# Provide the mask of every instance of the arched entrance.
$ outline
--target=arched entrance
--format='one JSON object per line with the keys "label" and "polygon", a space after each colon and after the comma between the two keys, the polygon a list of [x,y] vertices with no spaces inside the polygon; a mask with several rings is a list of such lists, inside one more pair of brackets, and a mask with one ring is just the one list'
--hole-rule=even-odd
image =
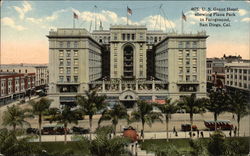
{"label": "arched entrance", "polygon": [[124,66],[123,71],[124,69],[123,77],[126,79],[132,79],[134,74],[133,71],[133,47],[130,45],[126,45],[124,48]]}

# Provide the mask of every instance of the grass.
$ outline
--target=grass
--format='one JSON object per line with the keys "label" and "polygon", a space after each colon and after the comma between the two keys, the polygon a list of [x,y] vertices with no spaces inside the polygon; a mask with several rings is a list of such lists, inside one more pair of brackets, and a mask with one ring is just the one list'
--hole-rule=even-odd
{"label": "grass", "polygon": [[[190,139],[186,138],[188,139],[170,139],[168,143],[166,139],[155,139],[145,140],[144,142],[140,142],[140,147],[144,150],[153,152],[156,147],[160,147],[162,149],[166,148],[167,144],[171,144],[175,146],[181,154],[189,154],[192,150],[192,149],[189,143]],[[248,153],[249,141],[250,138],[248,137],[242,137],[238,138],[226,138],[226,140],[228,140],[230,142],[234,140],[238,140],[242,146],[242,151],[247,154]],[[206,141],[210,138],[203,138],[204,141]]]}

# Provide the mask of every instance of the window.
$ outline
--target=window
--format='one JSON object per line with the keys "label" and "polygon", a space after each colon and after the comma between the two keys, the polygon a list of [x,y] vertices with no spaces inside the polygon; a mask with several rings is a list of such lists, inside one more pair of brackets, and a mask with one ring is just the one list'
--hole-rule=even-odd
{"label": "window", "polygon": [[190,42],[186,42],[186,48],[190,48]]}
{"label": "window", "polygon": [[186,62],[186,65],[190,65],[190,61],[188,59]]}
{"label": "window", "polygon": [[132,34],[132,40],[135,40],[135,34]]}
{"label": "window", "polygon": [[72,80],[70,80],[70,76],[67,76],[66,78],[68,83],[69,82]]}
{"label": "window", "polygon": [[154,42],[157,42],[157,37],[155,37],[154,40]]}
{"label": "window", "polygon": [[70,74],[71,72],[70,67],[67,67],[67,74]]}
{"label": "window", "polygon": [[197,57],[197,50],[193,50],[193,57]]}
{"label": "window", "polygon": [[130,40],[130,34],[127,34],[127,40]]}
{"label": "window", "polygon": [[76,49],[74,52],[74,56],[78,56],[78,51]]}
{"label": "window", "polygon": [[122,34],[122,38],[124,41],[126,37],[125,34]]}
{"label": "window", "polygon": [[69,59],[67,59],[67,66],[71,66],[71,60]]}
{"label": "window", "polygon": [[183,81],[183,76],[181,75],[179,75],[179,81]]}
{"label": "window", "polygon": [[183,73],[183,67],[179,67],[179,73]]}
{"label": "window", "polygon": [[61,49],[59,52],[59,57],[63,57],[64,55],[63,51]]}
{"label": "window", "polygon": [[190,68],[188,66],[186,69],[187,74],[188,73],[190,73]]}
{"label": "window", "polygon": [[247,70],[243,70],[243,73],[246,74],[247,74]]}
{"label": "window", "polygon": [[78,76],[74,76],[74,82],[78,82]]}
{"label": "window", "polygon": [[67,48],[70,48],[70,41],[68,41],[67,44]]}
{"label": "window", "polygon": [[183,57],[183,51],[181,50],[179,50],[179,56],[180,58]]}
{"label": "window", "polygon": [[197,73],[197,67],[193,67],[193,73]]}
{"label": "window", "polygon": [[67,57],[70,57],[70,51],[68,49],[67,53]]}
{"label": "window", "polygon": [[190,76],[188,74],[186,77],[186,81],[190,81]]}
{"label": "window", "polygon": [[63,76],[59,76],[59,81],[62,82],[63,82],[64,77]]}
{"label": "window", "polygon": [[193,48],[197,48],[197,42],[193,42]]}
{"label": "window", "polygon": [[63,66],[63,64],[64,60],[62,59],[60,59],[59,62],[59,66]]}
{"label": "window", "polygon": [[140,33],[140,40],[143,40],[143,33]]}
{"label": "window", "polygon": [[78,74],[78,67],[74,67],[74,74]]}
{"label": "window", "polygon": [[247,88],[247,84],[244,83],[244,88]]}
{"label": "window", "polygon": [[237,75],[235,75],[235,79],[237,79]]}
{"label": "window", "polygon": [[78,66],[78,59],[74,59],[74,65],[77,66]]}
{"label": "window", "polygon": [[78,42],[76,40],[74,43],[74,48],[78,48]]}
{"label": "window", "polygon": [[242,73],[242,69],[239,69],[239,73]]}
{"label": "window", "polygon": [[25,69],[25,73],[27,73],[27,69]]}
{"label": "window", "polygon": [[21,73],[21,70],[19,70],[19,73]]}
{"label": "window", "polygon": [[143,71],[140,71],[140,76],[143,76]]}
{"label": "window", "polygon": [[183,60],[179,58],[178,63],[179,65],[183,65]]}
{"label": "window", "polygon": [[244,76],[243,79],[246,80],[247,80],[247,76]]}
{"label": "window", "polygon": [[59,73],[62,74],[64,73],[64,68],[62,67],[59,68]]}
{"label": "window", "polygon": [[233,70],[236,72],[234,73],[237,73],[237,69]]}
{"label": "window", "polygon": [[197,65],[197,59],[195,58],[193,58],[193,65]]}
{"label": "window", "polygon": [[63,42],[60,42],[59,45],[60,48],[63,48]]}
{"label": "window", "polygon": [[186,57],[190,57],[190,51],[188,49],[186,52]]}
{"label": "window", "polygon": [[178,48],[183,48],[183,42],[180,41],[178,44]]}
{"label": "window", "polygon": [[197,76],[195,75],[191,76],[193,77],[193,81],[197,81]]}
{"label": "window", "polygon": [[114,40],[117,40],[117,33],[115,33],[114,36]]}

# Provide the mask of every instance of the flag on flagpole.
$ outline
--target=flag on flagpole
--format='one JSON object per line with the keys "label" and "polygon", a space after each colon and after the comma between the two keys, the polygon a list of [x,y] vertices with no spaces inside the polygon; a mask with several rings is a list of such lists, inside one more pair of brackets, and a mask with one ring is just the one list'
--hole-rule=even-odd
{"label": "flag on flagpole", "polygon": [[127,9],[128,16],[129,14],[131,17],[132,13],[132,8],[131,10],[128,6]]}
{"label": "flag on flagpole", "polygon": [[186,21],[187,21],[187,19],[184,13],[183,12],[182,10],[182,19]]}
{"label": "flag on flagpole", "polygon": [[73,14],[74,19],[78,19],[78,16],[74,11]]}

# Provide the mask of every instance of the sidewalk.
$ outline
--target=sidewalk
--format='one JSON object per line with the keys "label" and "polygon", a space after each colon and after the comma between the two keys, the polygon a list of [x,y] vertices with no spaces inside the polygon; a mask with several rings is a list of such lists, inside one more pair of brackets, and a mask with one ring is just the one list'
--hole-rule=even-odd
{"label": "sidewalk", "polygon": [[[166,132],[145,132],[144,134],[145,138],[143,139],[166,139]],[[47,142],[51,142],[64,141],[64,135],[42,135],[42,141]],[[169,139],[177,139],[186,138],[190,138],[189,136],[189,132],[178,132],[178,136],[174,136],[176,135],[172,132],[168,132],[169,134]],[[204,138],[208,138],[213,132],[214,131],[203,131],[204,137]],[[68,136],[67,134],[67,141],[77,141],[73,139],[72,140],[72,136],[78,136],[76,135],[69,134]],[[226,136],[226,137],[230,137],[229,135],[229,131],[223,131]],[[38,138],[34,138],[32,142],[38,142]],[[198,138],[197,136],[197,132],[195,131],[194,130],[195,136],[192,138]],[[117,136],[121,136],[123,134],[121,133],[117,133]],[[89,134],[85,134],[81,136],[84,136],[89,137]],[[240,134],[241,138],[242,137],[246,136],[244,134]],[[95,137],[95,134],[92,134],[93,138]],[[201,135],[199,135],[199,138],[201,138]]]}

